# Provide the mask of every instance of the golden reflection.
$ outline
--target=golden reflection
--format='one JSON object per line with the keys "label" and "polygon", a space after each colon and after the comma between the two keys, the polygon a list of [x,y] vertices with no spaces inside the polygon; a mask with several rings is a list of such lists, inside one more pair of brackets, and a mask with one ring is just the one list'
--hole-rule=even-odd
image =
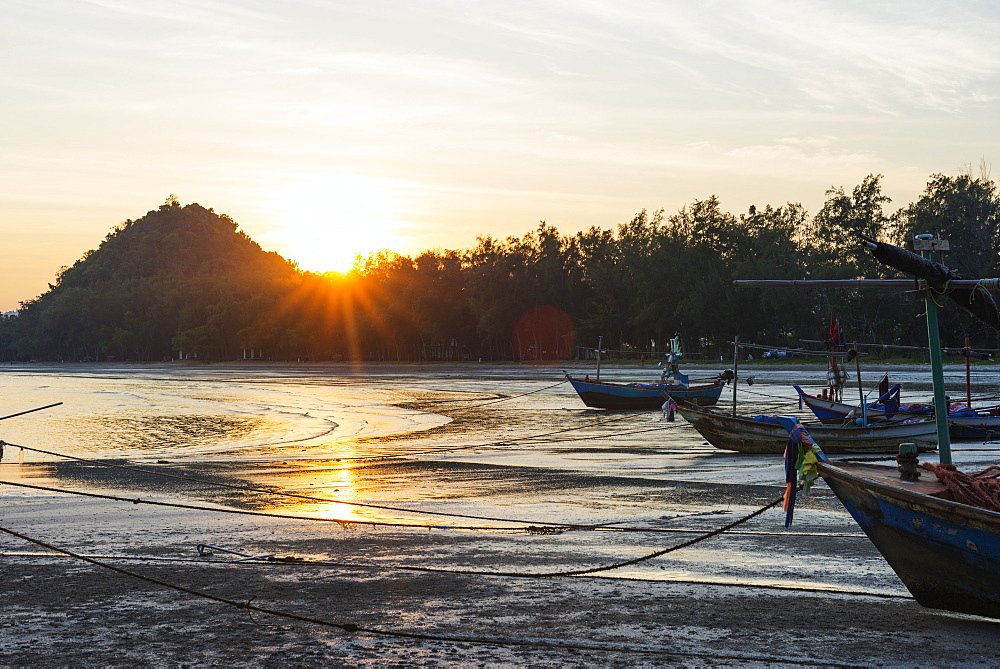
{"label": "golden reflection", "polygon": [[292,513],[303,516],[350,521],[378,521],[378,517],[372,514],[370,509],[336,502],[360,502],[356,488],[356,474],[351,466],[337,468],[296,472],[285,483],[285,492],[293,494],[322,498],[331,501],[298,500],[291,497],[282,498],[281,513]]}
{"label": "golden reflection", "polygon": [[202,415],[194,414],[172,415],[113,415],[99,414],[80,418],[75,427],[76,433],[92,443],[112,444],[120,451],[168,451],[180,448],[195,448],[226,441],[244,439],[270,426],[271,421],[262,418],[226,415]]}

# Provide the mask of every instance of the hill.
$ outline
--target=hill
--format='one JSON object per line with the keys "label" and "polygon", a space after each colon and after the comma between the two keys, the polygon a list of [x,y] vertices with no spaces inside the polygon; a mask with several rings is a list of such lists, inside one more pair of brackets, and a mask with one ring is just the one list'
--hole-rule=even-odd
{"label": "hill", "polygon": [[40,298],[22,304],[21,313],[4,327],[7,348],[19,357],[78,360],[99,359],[160,360],[183,351],[211,357],[237,358],[236,346],[259,347],[253,336],[263,321],[270,318],[285,296],[302,282],[304,274],[278,254],[265,251],[238,228],[232,219],[196,204],[181,206],[174,198],[139,219],[125,221],[110,232],[100,246],[63,271]]}

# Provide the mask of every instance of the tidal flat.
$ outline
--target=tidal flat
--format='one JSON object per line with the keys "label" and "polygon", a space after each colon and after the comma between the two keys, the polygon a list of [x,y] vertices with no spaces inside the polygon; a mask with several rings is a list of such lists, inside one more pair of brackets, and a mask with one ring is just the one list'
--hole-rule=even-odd
{"label": "tidal flat", "polygon": [[[682,666],[802,665],[995,666],[1000,622],[919,607],[824,484],[799,501],[793,526],[786,529],[776,506],[725,532],[682,547],[771,504],[782,494],[781,457],[743,455],[714,449],[679,418],[669,423],[659,411],[610,412],[585,408],[563,375],[594,373],[593,363],[568,361],[555,366],[464,364],[312,364],[4,365],[0,372],[0,415],[60,402],[59,406],[1,422],[0,521],[0,535],[5,633],[0,640],[0,665],[331,664],[409,666],[416,664]],[[825,381],[825,366],[741,364],[736,403],[740,413],[800,413],[791,383],[815,390]],[[1000,461],[996,443],[955,443],[955,464],[972,471]],[[927,366],[892,368],[908,399],[925,399],[931,390]],[[637,364],[604,368],[601,376],[617,381],[654,381],[657,369]],[[999,377],[990,369],[975,370],[974,395],[996,395]],[[954,397],[964,397],[965,367],[947,367],[946,382]],[[685,365],[692,379],[708,379],[732,363]],[[863,370],[863,386],[874,387],[883,370]],[[56,552],[27,537],[93,561]],[[732,406],[731,387],[719,405]]]}

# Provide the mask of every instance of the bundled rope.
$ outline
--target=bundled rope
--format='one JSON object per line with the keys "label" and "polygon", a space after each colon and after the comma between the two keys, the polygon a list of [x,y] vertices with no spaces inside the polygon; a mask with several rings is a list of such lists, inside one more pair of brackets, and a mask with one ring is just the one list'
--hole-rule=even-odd
{"label": "bundled rope", "polygon": [[932,472],[947,489],[947,493],[941,496],[948,500],[988,510],[1000,512],[1000,466],[994,465],[976,473],[968,473],[959,471],[954,465],[925,462],[921,466],[926,470]]}

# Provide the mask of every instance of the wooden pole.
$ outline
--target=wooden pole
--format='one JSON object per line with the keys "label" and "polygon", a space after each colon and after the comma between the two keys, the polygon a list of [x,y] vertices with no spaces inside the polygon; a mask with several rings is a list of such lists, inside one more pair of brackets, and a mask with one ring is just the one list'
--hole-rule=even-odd
{"label": "wooden pole", "polygon": [[[860,355],[855,356],[857,380],[859,391],[859,395],[860,403],[859,407],[861,411],[862,421],[862,427],[867,426],[867,411],[860,368]],[[854,349],[857,354],[857,345],[855,344]]]}
{"label": "wooden pole", "polygon": [[965,354],[966,372],[966,382],[967,404],[971,409],[971,369],[970,371],[971,359],[970,340],[967,336],[964,341],[965,345],[964,356]]}
{"label": "wooden pole", "polygon": [[[938,322],[937,305],[931,294],[927,292],[924,299],[926,314],[930,358],[934,391],[934,402],[938,441],[939,461],[943,464],[952,464],[948,420],[948,408],[945,399],[943,373],[943,365]],[[922,250],[922,255],[925,259],[933,260],[931,250]],[[930,239],[933,235],[919,235],[914,239]]]}
{"label": "wooden pole", "polygon": [[599,336],[599,340],[598,347],[596,352],[597,356],[597,361],[596,380],[599,381],[600,380],[601,358],[602,350],[603,336]]}
{"label": "wooden pole", "polygon": [[734,371],[733,386],[732,409],[733,417],[736,417],[737,413],[736,406],[736,397],[738,381],[739,346],[739,339],[737,335],[734,339]]}

